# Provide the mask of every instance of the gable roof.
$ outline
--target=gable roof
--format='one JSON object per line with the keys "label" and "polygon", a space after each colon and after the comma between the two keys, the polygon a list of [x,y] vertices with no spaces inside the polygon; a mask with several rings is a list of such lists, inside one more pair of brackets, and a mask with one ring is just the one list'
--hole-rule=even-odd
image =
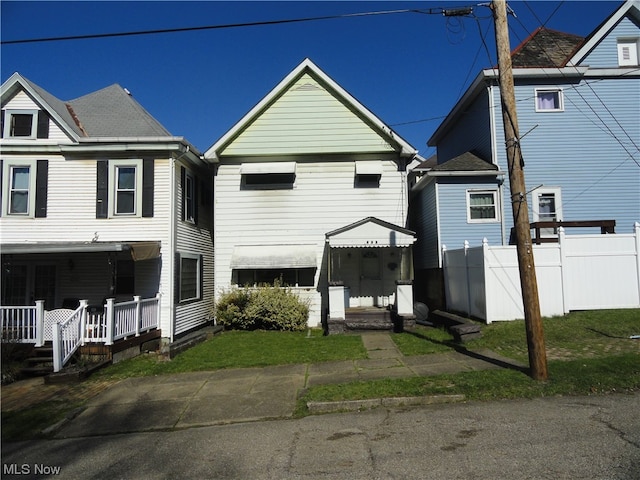
{"label": "gable roof", "polygon": [[633,16],[636,20],[640,21],[640,0],[626,0],[623,4],[606,19],[589,35],[582,45],[567,62],[568,65],[579,65],[582,61],[604,38],[618,22],[628,15]]}
{"label": "gable roof", "polygon": [[[238,122],[206,151],[204,157],[209,160],[217,161],[220,154],[279,99],[283,97],[300,78],[307,75],[318,81],[327,92],[344,105],[375,132],[382,137],[403,156],[412,157],[417,153],[416,149],[394,132],[383,122],[362,104],[352,96],[311,61],[308,57],[302,62],[275,87]],[[299,90],[311,87],[303,85]]]}
{"label": "gable roof", "polygon": [[71,101],[62,101],[41,87],[16,72],[2,86],[2,98],[3,102],[20,90],[25,91],[42,109],[46,110],[63,131],[73,139],[78,141],[82,138],[119,137],[171,137],[170,133],[121,87],[116,84]]}
{"label": "gable roof", "polygon": [[543,68],[564,67],[571,57],[584,41],[584,37],[548,29],[544,27],[539,27],[511,53],[512,65],[515,68]]}
{"label": "gable roof", "polygon": [[487,162],[471,152],[466,152],[445,162],[432,167],[431,172],[468,172],[475,171],[479,172],[484,171],[493,172],[497,173],[499,169],[497,165]]}

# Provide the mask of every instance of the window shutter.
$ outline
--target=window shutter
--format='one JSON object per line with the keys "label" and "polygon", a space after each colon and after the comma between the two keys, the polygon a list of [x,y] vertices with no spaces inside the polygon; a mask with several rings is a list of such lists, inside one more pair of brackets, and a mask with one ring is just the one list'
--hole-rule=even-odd
{"label": "window shutter", "polygon": [[41,110],[38,112],[37,131],[37,138],[49,138],[49,116],[47,112]]}
{"label": "window shutter", "polygon": [[48,160],[37,160],[36,179],[35,206],[35,218],[45,218],[47,215],[47,206],[48,184]]}
{"label": "window shutter", "polygon": [[174,276],[174,303],[177,304],[180,302],[180,272],[181,266],[180,257],[180,253],[176,251],[175,255]]}
{"label": "window shutter", "polygon": [[[0,214],[1,216],[2,208],[2,201],[3,197],[2,192],[4,190],[2,181],[3,179],[3,160],[0,159],[0,189],[2,189],[2,191],[0,191]],[[2,114],[4,114],[4,111],[2,111]]]}
{"label": "window shutter", "polygon": [[0,138],[4,138],[4,133],[5,115],[5,111],[3,110],[1,110],[0,117]]}
{"label": "window shutter", "polygon": [[194,218],[194,222],[197,226],[198,224],[199,196],[199,189],[200,191],[199,184],[200,182],[195,178],[194,177],[193,186],[193,190],[194,188],[193,195],[194,199],[193,200],[193,207],[194,211],[193,214]]}
{"label": "window shutter", "polygon": [[143,161],[143,176],[142,209],[142,217],[153,217],[154,213],[154,158],[145,158]]}
{"label": "window shutter", "polygon": [[181,166],[181,172],[180,176],[181,186],[181,220],[185,221],[186,215],[186,194],[185,190],[186,186],[186,170],[184,166]]}
{"label": "window shutter", "polygon": [[197,297],[201,300],[203,299],[203,295],[204,273],[204,259],[203,255],[199,255],[199,297]]}
{"label": "window shutter", "polygon": [[108,160],[97,160],[97,176],[96,199],[96,218],[108,218]]}

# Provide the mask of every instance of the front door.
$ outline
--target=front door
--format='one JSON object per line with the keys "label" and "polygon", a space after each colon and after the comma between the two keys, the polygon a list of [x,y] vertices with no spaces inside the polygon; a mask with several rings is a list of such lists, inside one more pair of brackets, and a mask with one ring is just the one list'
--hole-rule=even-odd
{"label": "front door", "polygon": [[[533,222],[554,221],[562,221],[562,212],[561,191],[559,187],[548,187],[535,189],[532,196],[533,203],[532,207],[533,211]],[[552,237],[557,235],[557,229],[553,228],[545,228],[540,231],[542,237]]]}
{"label": "front door", "polygon": [[4,266],[2,274],[2,305],[15,305],[30,306],[34,305],[35,300],[45,300],[45,309],[51,309],[55,308],[56,293],[56,266],[53,264],[8,264]]}
{"label": "front door", "polygon": [[381,265],[382,257],[380,249],[366,249],[361,251],[360,302],[360,306],[364,307],[377,305],[382,292]]}

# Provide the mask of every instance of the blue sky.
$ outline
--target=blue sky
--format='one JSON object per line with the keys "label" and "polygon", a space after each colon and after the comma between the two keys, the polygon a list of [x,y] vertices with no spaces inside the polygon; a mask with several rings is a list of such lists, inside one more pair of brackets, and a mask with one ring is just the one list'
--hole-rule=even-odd
{"label": "blue sky", "polygon": [[[3,83],[15,70],[62,100],[71,100],[118,82],[174,135],[183,136],[202,152],[215,142],[299,63],[307,57],[427,157],[434,152],[425,143],[480,70],[496,63],[492,22],[488,7],[475,7],[476,18],[449,19],[437,14],[402,13],[274,25],[110,38],[5,45],[1,46],[0,71]],[[474,5],[474,2],[394,1],[244,2],[201,1],[191,2],[39,2],[1,1],[1,37],[3,41],[36,38],[256,22],[377,11]],[[619,1],[528,1],[509,2],[518,17],[509,19],[512,49],[544,22],[548,28],[586,36],[623,2]]]}

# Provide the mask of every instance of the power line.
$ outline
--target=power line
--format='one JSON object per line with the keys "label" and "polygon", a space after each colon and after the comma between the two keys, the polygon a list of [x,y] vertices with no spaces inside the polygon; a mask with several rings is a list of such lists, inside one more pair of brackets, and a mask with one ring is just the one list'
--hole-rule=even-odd
{"label": "power line", "polygon": [[[201,26],[160,29],[93,34],[50,37],[35,38],[29,39],[7,40],[0,41],[0,45],[6,45],[47,42],[79,40],[133,36],[174,33],[221,29],[240,28],[247,27],[288,24],[315,21],[383,15],[411,13],[428,14],[437,14],[444,15],[448,17],[459,15],[463,13],[452,13],[452,9],[446,9],[442,7],[422,9],[407,9],[376,11],[322,16],[275,20]],[[475,6],[460,7],[460,8],[472,11]]]}

